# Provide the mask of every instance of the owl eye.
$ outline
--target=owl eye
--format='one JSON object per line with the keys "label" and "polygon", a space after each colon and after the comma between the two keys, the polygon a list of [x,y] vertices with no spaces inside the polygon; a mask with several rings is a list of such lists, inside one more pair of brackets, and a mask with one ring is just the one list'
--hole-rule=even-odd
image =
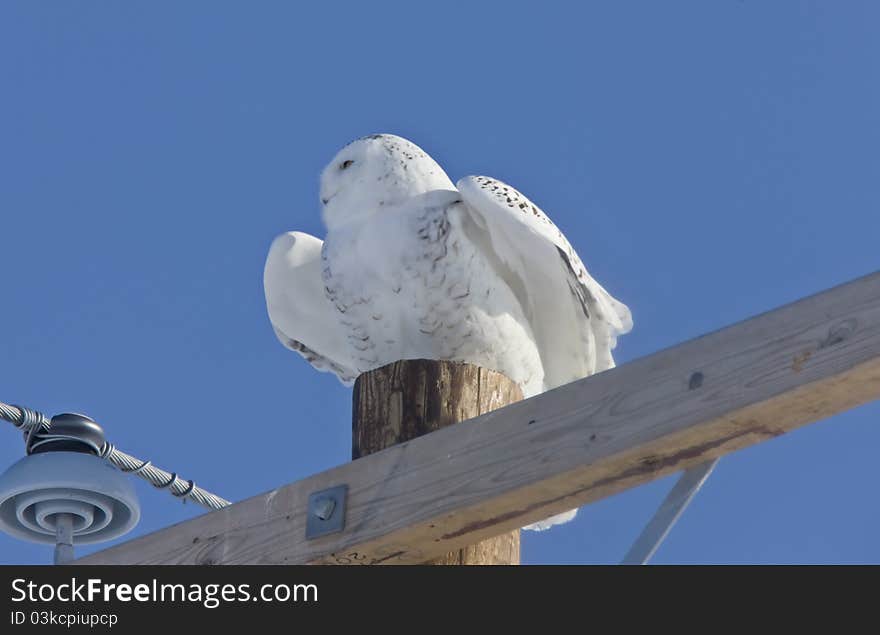
{"label": "owl eye", "polygon": [[352,160],[346,160],[339,165],[339,170],[344,170],[353,165],[354,161]]}

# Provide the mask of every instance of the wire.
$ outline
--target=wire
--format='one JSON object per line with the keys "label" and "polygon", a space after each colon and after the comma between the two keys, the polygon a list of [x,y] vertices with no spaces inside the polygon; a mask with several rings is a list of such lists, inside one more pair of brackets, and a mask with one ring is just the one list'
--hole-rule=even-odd
{"label": "wire", "polygon": [[[229,506],[230,502],[195,485],[192,480],[184,480],[175,473],[170,473],[155,466],[149,461],[144,461],[119,450],[106,440],[98,451],[98,455],[123,471],[140,477],[159,489],[168,489],[172,495],[182,499],[188,499],[204,507],[214,510]],[[11,405],[0,402],[0,418],[8,421],[31,437],[37,432],[49,431],[52,421],[42,413],[21,406]]]}

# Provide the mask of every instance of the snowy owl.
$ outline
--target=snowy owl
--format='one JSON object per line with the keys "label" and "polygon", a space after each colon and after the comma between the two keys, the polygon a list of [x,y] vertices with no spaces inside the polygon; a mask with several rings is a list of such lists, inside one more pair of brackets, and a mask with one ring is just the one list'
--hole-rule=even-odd
{"label": "snowy owl", "polygon": [[[359,374],[401,359],[435,359],[464,361],[500,372],[518,383],[527,397],[615,366],[611,351],[618,337],[632,328],[630,312],[591,277],[565,236],[536,205],[513,187],[485,176],[467,176],[454,185],[441,167],[417,145],[396,135],[378,134],[361,138],[342,148],[321,174],[320,197],[327,234],[324,241],[299,231],[282,234],[272,243],[264,270],[264,285],[269,317],[278,339],[320,370],[335,373],[344,384],[351,385]],[[541,530],[574,517],[574,510],[528,527]]]}

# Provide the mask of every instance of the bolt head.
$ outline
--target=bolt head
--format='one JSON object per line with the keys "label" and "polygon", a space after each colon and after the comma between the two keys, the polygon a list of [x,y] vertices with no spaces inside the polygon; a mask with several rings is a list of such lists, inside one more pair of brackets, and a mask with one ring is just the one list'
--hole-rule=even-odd
{"label": "bolt head", "polygon": [[326,520],[331,517],[336,506],[336,503],[334,499],[327,497],[323,497],[315,501],[313,512],[315,516],[321,520]]}

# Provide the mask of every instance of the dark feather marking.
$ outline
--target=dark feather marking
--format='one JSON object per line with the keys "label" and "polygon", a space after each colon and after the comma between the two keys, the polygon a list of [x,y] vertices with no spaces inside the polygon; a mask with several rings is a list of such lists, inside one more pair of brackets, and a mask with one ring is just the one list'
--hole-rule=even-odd
{"label": "dark feather marking", "polygon": [[588,305],[591,302],[595,303],[595,299],[583,283],[579,279],[572,265],[569,255],[562,249],[557,246],[557,250],[567,268],[570,275],[568,283],[573,294],[578,300],[586,319],[590,319],[590,313]]}
{"label": "dark feather marking", "polygon": [[300,342],[292,339],[287,339],[287,347],[297,352],[308,362],[319,369],[328,369],[336,374],[344,381],[351,381],[356,378],[351,372],[306,346]]}

